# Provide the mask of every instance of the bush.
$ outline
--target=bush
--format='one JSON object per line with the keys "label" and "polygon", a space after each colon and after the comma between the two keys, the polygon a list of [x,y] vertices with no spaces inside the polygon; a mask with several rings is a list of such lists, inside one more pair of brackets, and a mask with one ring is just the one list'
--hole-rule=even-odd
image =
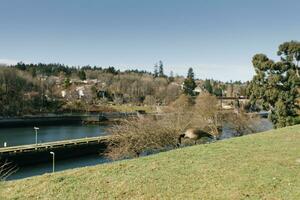
{"label": "bush", "polygon": [[117,159],[133,157],[137,157],[144,153],[150,153],[154,151],[158,151],[175,148],[177,146],[179,134],[183,132],[190,124],[189,118],[182,116],[184,115],[174,113],[163,116],[158,119],[152,118],[154,117],[137,118],[133,120],[125,120],[120,124],[114,126],[108,130],[112,136],[110,139],[109,145],[107,149],[106,156],[112,159]]}
{"label": "bush", "polygon": [[201,128],[210,133],[213,135],[218,136],[220,133],[220,128],[222,125],[222,113],[218,111],[220,106],[218,100],[218,99],[214,96],[206,92],[201,94],[196,98],[194,112],[194,117],[193,122],[196,126]]}
{"label": "bush", "polygon": [[220,136],[220,129],[224,122],[229,124],[230,127],[236,131],[235,134],[237,136],[254,132],[257,132],[255,128],[256,117],[252,117],[244,113],[234,113],[232,112],[225,114],[219,110],[219,104],[217,98],[207,93],[204,93],[197,97],[195,104],[193,100],[190,96],[182,95],[161,115],[150,116],[144,116],[130,120],[126,120],[119,124],[112,127],[108,130],[112,136],[107,149],[106,156],[114,160],[124,158],[137,157],[143,154],[160,151],[168,149],[176,148],[178,144],[178,139],[179,135],[189,128],[199,128],[215,136]]}
{"label": "bush", "polygon": [[246,113],[242,111],[241,111],[238,113],[231,112],[226,114],[225,121],[228,127],[234,131],[233,134],[235,136],[240,136],[257,132],[259,131],[259,127],[258,125],[259,121],[259,117],[256,115],[251,115]]}
{"label": "bush", "polygon": [[193,98],[189,95],[181,94],[175,101],[171,103],[167,109],[165,109],[165,111],[170,112],[180,112],[184,113],[189,112],[191,111],[195,103]]}

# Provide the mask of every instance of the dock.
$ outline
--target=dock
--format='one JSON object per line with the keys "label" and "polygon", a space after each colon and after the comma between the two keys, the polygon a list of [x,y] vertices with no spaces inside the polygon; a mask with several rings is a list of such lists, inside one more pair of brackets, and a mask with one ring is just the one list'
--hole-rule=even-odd
{"label": "dock", "polygon": [[109,137],[110,136],[101,136],[97,137],[92,137],[76,139],[67,140],[50,142],[34,144],[16,146],[6,147],[0,148],[0,157],[2,156],[14,154],[19,154],[31,152],[37,152],[46,151],[64,148],[67,147],[75,147],[86,145],[103,144],[107,142]]}

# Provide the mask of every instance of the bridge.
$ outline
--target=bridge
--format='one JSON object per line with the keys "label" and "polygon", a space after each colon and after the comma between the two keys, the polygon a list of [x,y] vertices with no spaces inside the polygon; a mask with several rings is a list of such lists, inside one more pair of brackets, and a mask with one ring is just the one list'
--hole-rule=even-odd
{"label": "bridge", "polygon": [[76,139],[67,140],[50,142],[45,143],[33,144],[25,145],[15,146],[0,148],[0,157],[2,156],[6,156],[14,154],[19,154],[31,152],[36,152],[47,151],[64,148],[67,147],[77,147],[89,145],[100,144],[104,144],[108,142],[108,140],[109,136],[100,136],[98,137],[92,137]]}

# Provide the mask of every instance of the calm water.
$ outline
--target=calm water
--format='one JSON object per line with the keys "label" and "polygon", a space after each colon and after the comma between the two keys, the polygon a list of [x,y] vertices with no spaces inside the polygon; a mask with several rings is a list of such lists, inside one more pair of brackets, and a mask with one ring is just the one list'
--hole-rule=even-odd
{"label": "calm water", "polygon": [[[47,142],[78,138],[91,137],[97,136],[106,135],[105,128],[106,130],[107,126],[91,125],[65,125],[63,126],[41,126],[38,132],[38,142]],[[32,127],[18,127],[16,128],[0,128],[0,148],[3,147],[3,143],[7,141],[7,146],[13,146],[18,145],[31,144],[35,143],[35,133]],[[63,160],[56,160],[56,171],[59,171],[67,169],[80,167],[89,166],[102,163],[107,162],[107,160],[96,155],[92,155],[88,156],[85,156]],[[20,167],[17,172],[11,175],[8,180],[18,179],[52,172],[52,163],[44,163],[36,165]]]}
{"label": "calm water", "polygon": [[[66,125],[64,126],[41,126],[38,132],[38,142],[47,142],[71,139],[99,136],[106,134],[105,129],[108,126],[90,125]],[[29,144],[35,144],[35,133],[32,127],[20,127],[16,128],[0,128],[0,148],[3,147],[5,141],[7,144],[7,146],[11,146]]]}
{"label": "calm water", "polygon": [[[74,168],[90,166],[105,163],[110,161],[97,155],[89,155],[91,156],[86,156],[68,159],[62,160],[57,160],[55,166],[55,172]],[[40,175],[47,173],[51,173],[52,171],[52,163],[41,163],[43,164],[38,164],[31,166],[24,166],[17,169],[17,172],[8,177],[7,180],[13,180],[25,178],[33,176]]]}

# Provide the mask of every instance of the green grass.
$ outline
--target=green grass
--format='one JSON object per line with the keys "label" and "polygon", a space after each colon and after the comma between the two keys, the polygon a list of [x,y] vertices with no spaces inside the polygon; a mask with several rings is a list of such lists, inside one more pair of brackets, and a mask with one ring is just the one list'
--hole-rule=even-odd
{"label": "green grass", "polygon": [[252,135],[230,139],[210,144],[187,147],[146,157],[90,167],[82,168],[20,180],[1,183],[0,199],[102,199],[229,199],[289,199],[293,200],[300,199],[300,125]]}

